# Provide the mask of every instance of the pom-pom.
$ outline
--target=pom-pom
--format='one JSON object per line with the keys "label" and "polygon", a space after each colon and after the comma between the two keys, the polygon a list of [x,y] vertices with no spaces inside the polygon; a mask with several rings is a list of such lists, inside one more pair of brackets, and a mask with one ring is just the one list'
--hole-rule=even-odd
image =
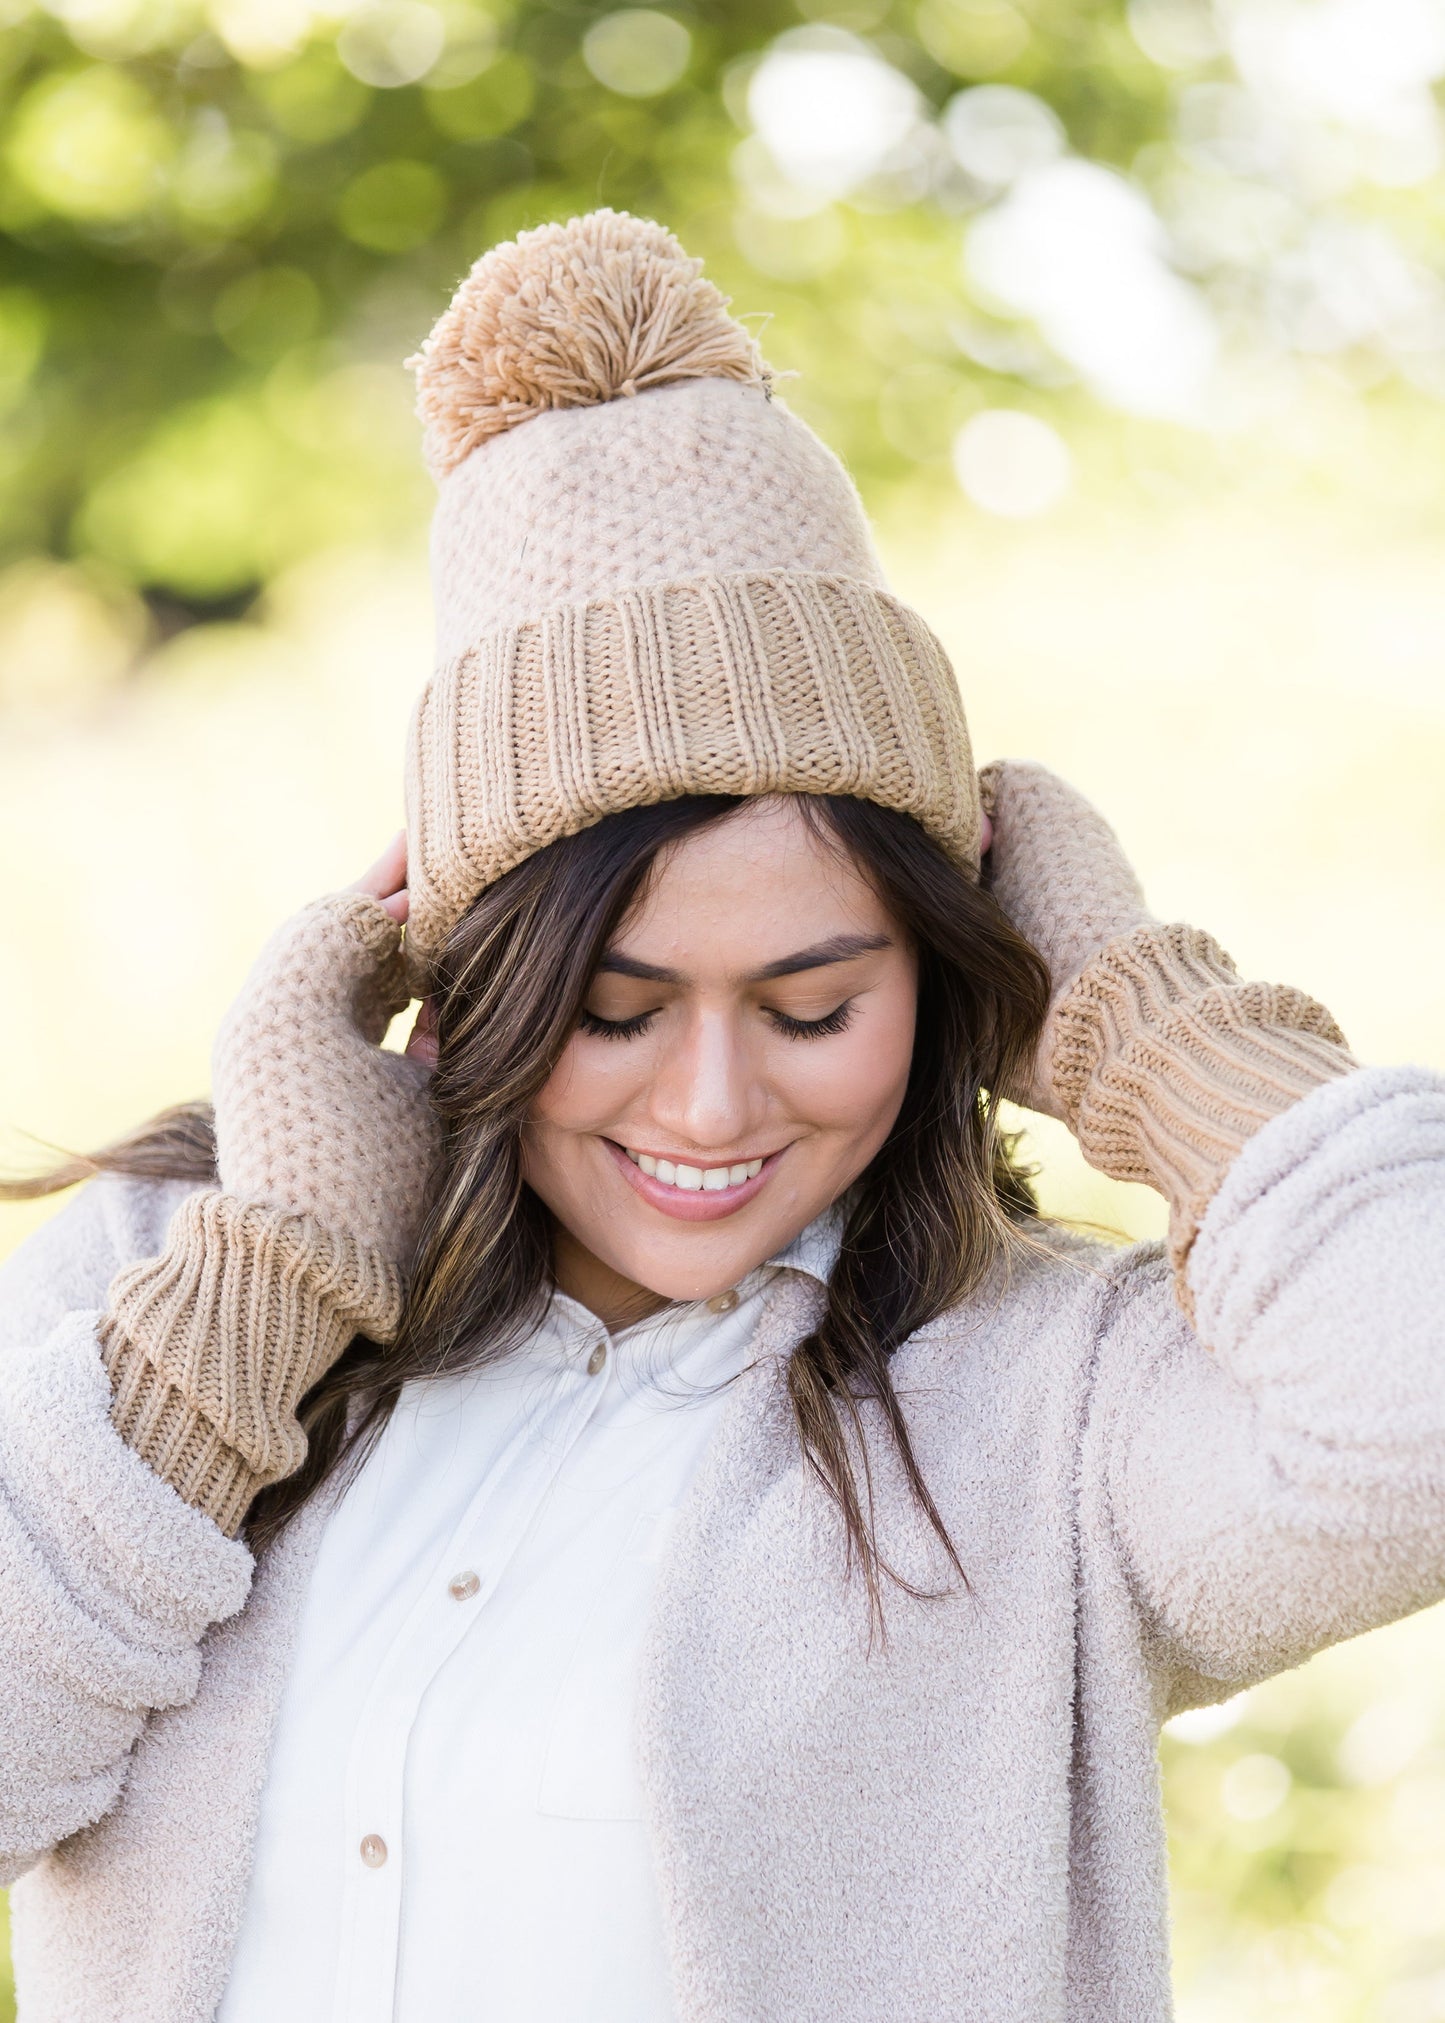
{"label": "pom-pom", "polygon": [[770,385],[770,374],[750,333],[727,313],[728,303],[670,232],[656,222],[602,209],[563,224],[547,224],[491,249],[474,265],[410,366],[415,369],[427,461],[438,480],[484,441],[548,409],[595,405],[674,381],[705,376]]}

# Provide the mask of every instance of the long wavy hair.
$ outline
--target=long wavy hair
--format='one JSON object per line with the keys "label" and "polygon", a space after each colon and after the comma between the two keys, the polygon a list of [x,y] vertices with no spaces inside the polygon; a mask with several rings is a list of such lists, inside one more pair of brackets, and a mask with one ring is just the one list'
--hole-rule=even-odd
{"label": "long wavy hair", "polygon": [[[969,879],[909,816],[854,797],[796,797],[813,833],[860,869],[918,956],[918,1032],[904,1101],[889,1137],[849,1194],[840,1250],[816,1328],[791,1351],[786,1378],[801,1451],[843,1518],[849,1562],[860,1563],[875,1611],[883,1577],[908,1585],[882,1558],[874,1534],[863,1404],[877,1406],[914,1495],[962,1581],[965,1572],[920,1470],[889,1369],[894,1352],[914,1331],[968,1296],[1004,1251],[1035,1246],[1036,1201],[1011,1139],[1000,1130],[993,1090],[1024,1084],[1049,1001],[1048,968],[983,887]],[[495,1362],[525,1341],[552,1289],[553,1233],[548,1212],[522,1180],[522,1127],[576,1026],[597,965],[664,851],[747,804],[734,798],[691,796],[620,813],[536,853],[484,891],[448,935],[433,991],[438,1057],[430,1092],[442,1125],[443,1153],[413,1263],[399,1337],[385,1349],[361,1336],[307,1394],[299,1410],[309,1447],[299,1472],[262,1490],[249,1511],[245,1535],[257,1551],[272,1542],[326,1482],[351,1478],[379,1437],[404,1386]],[[39,1194],[102,1171],[214,1181],[214,1139],[205,1105],[180,1105],[101,1153],[0,1189],[0,1198]]]}

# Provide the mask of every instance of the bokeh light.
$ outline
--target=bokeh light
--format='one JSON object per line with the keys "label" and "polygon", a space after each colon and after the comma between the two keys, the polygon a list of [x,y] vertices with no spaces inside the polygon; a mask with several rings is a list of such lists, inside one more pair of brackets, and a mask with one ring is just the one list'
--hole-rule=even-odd
{"label": "bokeh light", "polygon": [[628,97],[651,98],[668,90],[684,76],[691,50],[691,37],[686,27],[670,15],[649,9],[624,9],[603,17],[588,29],[581,44],[584,60],[595,78],[612,91]]}
{"label": "bokeh light", "polygon": [[801,190],[824,200],[845,196],[878,172],[911,136],[919,121],[923,101],[910,80],[863,42],[837,29],[798,30],[780,37],[754,71],[748,91],[748,110],[756,129],[784,176]]}
{"label": "bokeh light", "polygon": [[983,510],[1007,518],[1028,518],[1049,511],[1067,495],[1071,479],[1071,461],[1066,444],[1048,422],[1032,414],[1006,409],[988,409],[973,416],[958,433],[954,445],[954,463],[960,486],[971,501]]}

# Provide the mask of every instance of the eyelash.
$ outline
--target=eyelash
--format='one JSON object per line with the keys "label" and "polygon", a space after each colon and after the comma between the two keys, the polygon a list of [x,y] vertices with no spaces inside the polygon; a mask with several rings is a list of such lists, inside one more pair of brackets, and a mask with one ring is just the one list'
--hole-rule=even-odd
{"label": "eyelash", "polygon": [[[810,1021],[798,1020],[775,1010],[766,1013],[781,1033],[790,1039],[810,1039],[836,1035],[847,1029],[853,1017],[854,1002],[850,998],[822,1018]],[[608,1021],[584,1008],[579,1019],[579,1029],[588,1036],[616,1040],[629,1040],[642,1034],[655,1016],[654,1012],[639,1014],[627,1020]]]}
{"label": "eyelash", "polygon": [[637,1015],[630,1019],[619,1021],[606,1020],[584,1008],[579,1017],[579,1029],[589,1036],[620,1040],[631,1039],[638,1036],[644,1031],[655,1015],[651,1012]]}
{"label": "eyelash", "polygon": [[854,1009],[854,1000],[846,1000],[833,1011],[820,1019],[809,1021],[796,1020],[779,1011],[770,1011],[768,1015],[783,1034],[789,1038],[804,1039],[824,1037],[843,1032],[850,1025]]}

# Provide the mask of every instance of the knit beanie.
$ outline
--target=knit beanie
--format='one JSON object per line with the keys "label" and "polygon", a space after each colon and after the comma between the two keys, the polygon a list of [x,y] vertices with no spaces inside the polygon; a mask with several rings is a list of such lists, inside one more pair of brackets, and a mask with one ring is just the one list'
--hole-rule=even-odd
{"label": "knit beanie", "polygon": [[688,794],[753,796],[781,792],[859,796],[909,813],[973,876],[981,837],[978,789],[957,683],[940,644],[913,611],[889,594],[857,492],[836,456],[776,396],[754,339],[670,233],[656,223],[603,210],[521,234],[478,260],[414,360],[427,459],[438,486],[431,553],[437,636],[435,671],[413,714],[407,764],[411,954],[422,976],[477,893],[534,852],[615,812]]}

